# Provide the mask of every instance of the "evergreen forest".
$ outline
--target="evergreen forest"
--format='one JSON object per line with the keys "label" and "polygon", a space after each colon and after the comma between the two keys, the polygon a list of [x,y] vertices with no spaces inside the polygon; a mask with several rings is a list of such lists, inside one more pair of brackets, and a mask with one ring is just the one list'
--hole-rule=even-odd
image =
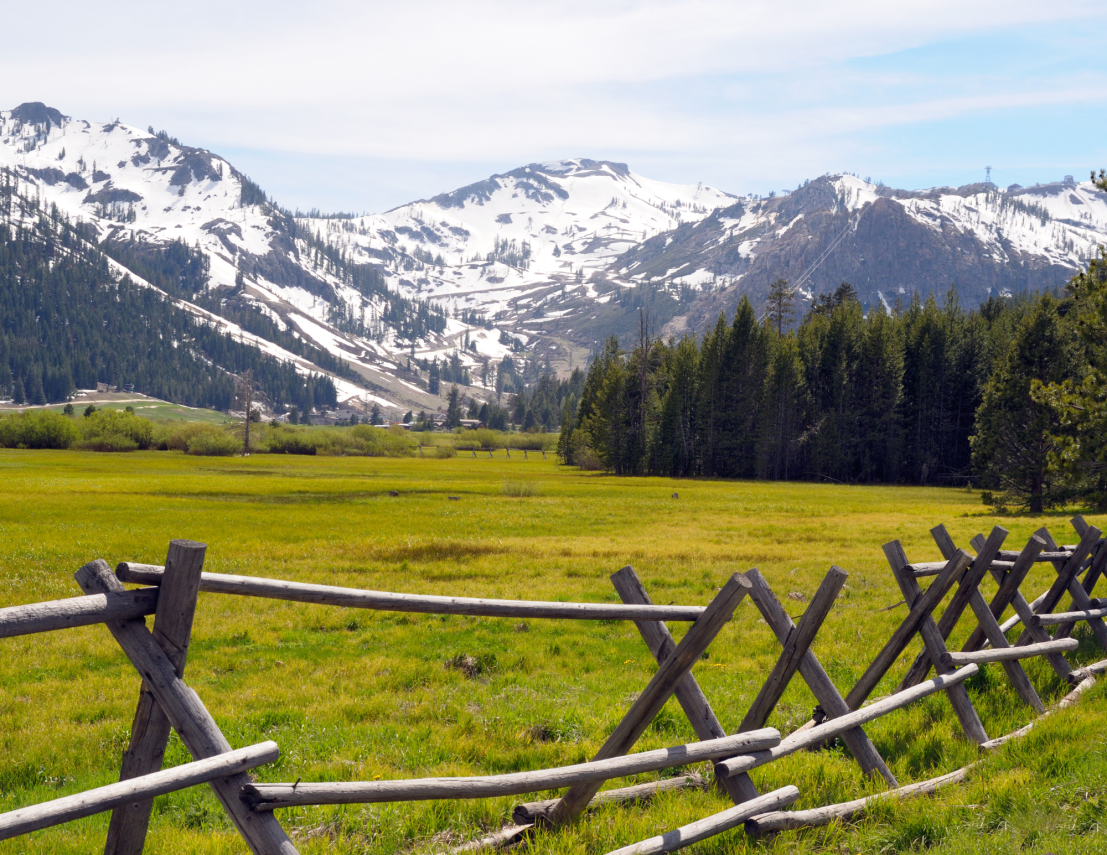
{"label": "evergreen forest", "polygon": [[[13,193],[12,184],[0,180],[0,396],[11,397],[15,403],[41,404],[65,401],[78,388],[91,388],[104,383],[190,406],[230,409],[235,400],[236,376],[250,370],[258,391],[277,409],[293,404],[303,409],[337,403],[334,383],[327,375],[300,376],[293,367],[199,320],[158,293],[114,272],[106,255],[95,245],[84,227]],[[196,289],[203,276],[198,257],[182,245],[163,252],[158,263],[148,262],[144,271],[175,295],[179,289]]]}
{"label": "evergreen forest", "polygon": [[1104,504],[1107,443],[1101,441],[1107,422],[1107,267],[1102,255],[1056,294],[994,297],[976,309],[965,310],[952,287],[941,299],[915,297],[907,306],[863,308],[850,284],[818,297],[796,324],[787,283],[775,283],[762,319],[745,297],[730,320],[722,315],[706,335],[665,342],[649,334],[644,313],[636,346],[626,350],[612,337],[593,360],[578,397],[563,414],[559,451],[568,462],[616,473],[861,483],[971,485],[983,488],[986,503],[1039,510],[1081,498]]}

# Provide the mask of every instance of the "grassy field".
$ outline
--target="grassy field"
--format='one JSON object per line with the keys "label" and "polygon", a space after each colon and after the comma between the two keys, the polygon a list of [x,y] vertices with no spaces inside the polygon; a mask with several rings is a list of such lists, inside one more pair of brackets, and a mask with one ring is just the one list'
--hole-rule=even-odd
{"label": "grassy field", "polygon": [[[731,573],[759,566],[794,617],[833,562],[851,573],[846,588],[815,643],[815,651],[844,694],[903,618],[903,609],[880,610],[901,599],[879,547],[899,537],[912,561],[940,558],[927,530],[944,521],[959,545],[998,522],[1011,530],[1007,545],[1016,549],[1043,523],[1063,542],[1075,541],[1065,516],[1000,518],[989,516],[973,492],[934,489],[627,479],[563,469],[537,455],[408,459],[303,457],[193,458],[167,451],[120,455],[0,450],[0,606],[77,595],[71,573],[91,558],[162,563],[170,537],[208,542],[207,570],[397,591],[529,599],[617,601],[607,576],[632,563],[657,603],[705,604]],[[655,668],[633,625],[404,615],[201,595],[186,676],[236,747],[272,738],[282,746],[280,763],[258,771],[263,781],[342,780],[504,772],[582,761],[596,751]],[[1101,852],[1107,844],[1107,692],[1098,685],[1074,708],[1047,719],[1032,735],[990,756],[968,782],[931,798],[881,808],[861,822],[752,842],[739,830],[700,845],[695,852],[899,852],[931,847],[950,852]],[[0,812],[113,781],[126,743],[138,687],[137,676],[102,626],[0,641]],[[504,824],[516,799],[297,809],[278,813],[303,853],[431,852]],[[695,671],[724,726],[735,729],[780,650],[751,604],[743,603]],[[867,728],[901,783],[924,779],[976,760],[943,696],[934,696]],[[682,792],[647,806],[606,808],[567,829],[534,837],[534,852],[601,853],[726,808],[715,793]],[[174,853],[245,852],[208,789],[196,788],[158,799],[147,851]],[[762,791],[795,782],[803,808],[854,798],[871,790],[848,755],[839,749],[785,759],[751,775]],[[989,735],[999,736],[1031,720],[996,666],[988,666],[968,684]],[[85,853],[100,850],[108,818],[103,815],[0,844],[0,852]],[[691,741],[693,733],[672,701],[637,745],[640,750]],[[768,724],[787,732],[807,720],[815,701],[797,678]],[[1033,661],[1027,669],[1045,699],[1066,691],[1048,669]],[[460,653],[480,659],[485,671],[470,678],[445,664]],[[1031,596],[1046,588],[1053,571],[1039,565],[1024,590]],[[1104,658],[1089,637],[1080,633],[1079,663]],[[890,691],[917,649],[915,644],[877,691]],[[169,762],[184,762],[188,755],[174,737]]]}
{"label": "grassy field", "polygon": [[[228,415],[218,411],[199,408],[192,408],[156,399],[124,393],[103,393],[73,400],[73,405],[77,413],[81,413],[90,403],[99,409],[116,410],[133,409],[137,415],[157,421],[179,422],[186,421],[222,425],[233,421]],[[0,413],[5,414],[22,411],[48,410],[62,412],[66,404],[61,404],[38,407],[30,407],[11,404],[0,406]]]}

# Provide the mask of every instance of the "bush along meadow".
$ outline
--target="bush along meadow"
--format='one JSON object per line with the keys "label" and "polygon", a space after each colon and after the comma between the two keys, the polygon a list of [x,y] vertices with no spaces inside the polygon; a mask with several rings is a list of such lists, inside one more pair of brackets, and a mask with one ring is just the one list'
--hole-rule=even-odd
{"label": "bush along meadow", "polygon": [[[156,422],[125,410],[111,410],[88,407],[83,415],[49,410],[36,410],[0,416],[0,447],[28,449],[69,449],[108,452],[123,452],[139,450],[170,450],[201,456],[230,456],[247,452],[242,421],[225,425],[195,422]],[[320,430],[302,429],[276,423],[268,424],[251,424],[249,453],[390,457],[408,456],[416,453],[418,446],[402,428],[382,428],[368,425]]]}
{"label": "bush along meadow", "polygon": [[724,314],[706,335],[662,342],[643,332],[636,347],[627,351],[612,337],[592,362],[575,408],[563,418],[558,450],[568,463],[618,473],[863,483],[909,483],[982,487],[986,504],[1037,511],[1075,501],[1107,504],[1107,255],[1102,254],[1057,293],[992,298],[975,310],[964,310],[952,286],[942,300],[913,298],[909,305],[863,307],[848,283],[817,299],[794,328],[793,302],[785,282],[775,282],[763,320],[744,297],[729,324]]}

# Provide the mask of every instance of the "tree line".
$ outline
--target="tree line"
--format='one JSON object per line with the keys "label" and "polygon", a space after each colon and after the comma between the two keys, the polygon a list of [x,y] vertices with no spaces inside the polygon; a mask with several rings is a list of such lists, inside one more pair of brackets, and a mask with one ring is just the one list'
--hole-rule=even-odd
{"label": "tree line", "polygon": [[943,298],[914,296],[907,306],[875,306],[866,312],[849,284],[816,298],[794,328],[794,302],[785,282],[774,283],[762,318],[744,297],[730,321],[724,315],[703,337],[664,342],[650,335],[644,312],[636,346],[626,349],[613,337],[593,359],[574,411],[563,417],[559,448],[564,461],[618,473],[859,483],[976,485],[991,505],[1039,510],[1078,499],[1104,504],[1107,490],[1107,267],[1102,256],[1055,294],[993,297],[976,309],[965,310],[952,286]]}

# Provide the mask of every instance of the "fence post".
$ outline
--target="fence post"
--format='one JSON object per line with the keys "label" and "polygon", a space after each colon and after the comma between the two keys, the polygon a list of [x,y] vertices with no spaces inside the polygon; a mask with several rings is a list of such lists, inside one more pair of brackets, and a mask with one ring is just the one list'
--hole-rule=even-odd
{"label": "fence post", "polygon": [[[987,741],[988,737],[963,684],[959,683],[947,689],[948,697],[967,737],[979,745]],[[897,582],[910,608],[925,597],[917,581],[907,568],[907,560],[899,541],[893,541],[885,547],[885,553]],[[937,674],[949,674],[955,669],[942,661],[942,655],[948,653],[944,640],[929,612],[918,629]],[[968,566],[971,557],[963,550],[958,553],[962,566],[964,576],[971,576]],[[975,590],[975,583],[971,589],[967,586],[972,581],[964,578],[958,592]],[[979,569],[980,574],[987,571],[983,564]],[[969,600],[967,594],[963,601]]]}
{"label": "fence post", "polygon": [[[194,759],[200,760],[231,751],[231,746],[198,696],[176,675],[174,667],[163,649],[141,620],[107,622],[107,627],[144,680]],[[251,782],[245,772],[210,782],[212,789],[244,840],[255,855],[298,855],[298,851],[273,815],[251,811],[241,800],[241,790]],[[103,560],[95,560],[79,569],[74,576],[86,594],[105,593],[125,590]]]}
{"label": "fence post", "polygon": [[[653,720],[685,676],[733,614],[734,610],[751,587],[749,581],[742,574],[735,573],[690,628],[677,646],[672,655],[666,659],[594,758],[599,760],[623,754],[632,746]],[[550,822],[557,825],[571,821],[582,811],[602,786],[602,782],[571,786],[550,813]]]}
{"label": "fence post", "polygon": [[[1090,584],[1088,591],[1078,578],[1080,570],[1077,569],[1068,583],[1066,589],[1071,596],[1074,610],[1090,610],[1094,608],[1089,592],[1094,585],[1103,567],[1103,561],[1107,556],[1102,548],[1091,560],[1085,582]],[[1093,537],[1097,542],[1101,534],[1095,527],[1088,527],[1082,518],[1078,517],[1073,520],[1074,527],[1080,530],[1076,520],[1083,524],[1084,531],[1080,531],[1081,541],[1075,552],[1086,555],[1095,547],[1096,543],[1087,545],[1087,541]],[[1094,618],[1086,621],[1103,648],[1107,650],[1107,627],[1102,619]],[[1056,638],[1068,637],[1074,626],[1070,624],[1061,626],[1056,634]],[[1058,561],[1053,564],[1059,574],[1067,573],[1069,569],[1068,565]],[[1053,602],[1048,608],[1045,603],[1036,611],[1040,614],[1053,611],[1057,602]],[[1056,548],[1047,530],[1042,538],[1047,540],[1047,548]],[[1068,562],[1072,562],[1077,558],[1075,554]]]}
{"label": "fence post", "polygon": [[[187,540],[172,540],[169,546],[152,632],[165,651],[178,677],[183,677],[206,548],[205,544]],[[161,769],[171,726],[165,714],[143,681],[132,727],[130,744],[123,757],[120,781],[151,774]],[[112,812],[105,847],[105,855],[141,855],[147,833],[153,801],[147,800],[117,807]]]}
{"label": "fence post", "polygon": [[[849,713],[850,708],[813,652],[808,650],[799,662],[799,673],[811,690],[823,712],[831,719],[840,717]],[[746,576],[752,585],[750,596],[763,618],[783,645],[795,630],[795,625],[774,596],[770,587],[758,571],[754,569],[747,572]],[[898,782],[861,726],[841,733],[841,738],[867,776],[880,775],[891,787],[898,787]]]}
{"label": "fence post", "polygon": [[[673,692],[698,738],[704,740],[723,737],[727,733],[717,718],[694,676],[689,671]],[[671,655],[676,646],[669,630],[663,621],[642,620],[633,622],[659,666]],[[611,582],[625,604],[652,605],[652,601],[633,568],[628,565],[611,576]],[[717,785],[722,787],[736,804],[758,797],[760,793],[747,774],[731,777],[717,775],[713,778]]]}
{"label": "fence post", "polygon": [[[937,630],[943,640],[948,639],[967,606],[986,605],[978,587],[997,555],[1008,533],[1006,529],[995,526],[985,544],[980,550],[960,581],[956,592],[937,624]],[[896,691],[908,688],[925,680],[932,664],[932,658],[925,647],[912,664]],[[940,524],[930,532],[947,562],[957,550],[944,526]]]}
{"label": "fence post", "polygon": [[[995,649],[1010,648],[1010,644],[982,593],[976,588],[969,603],[978,620],[978,628]],[[1001,662],[1009,680],[1022,700],[1039,714],[1045,712],[1045,707],[1022,666],[1017,660]],[[985,563],[989,570],[998,552],[997,531],[1007,532],[996,526],[987,541],[979,547],[975,562]],[[955,553],[956,547],[944,525],[939,525],[930,532],[943,555],[948,558]],[[975,583],[979,585],[980,578]]]}

